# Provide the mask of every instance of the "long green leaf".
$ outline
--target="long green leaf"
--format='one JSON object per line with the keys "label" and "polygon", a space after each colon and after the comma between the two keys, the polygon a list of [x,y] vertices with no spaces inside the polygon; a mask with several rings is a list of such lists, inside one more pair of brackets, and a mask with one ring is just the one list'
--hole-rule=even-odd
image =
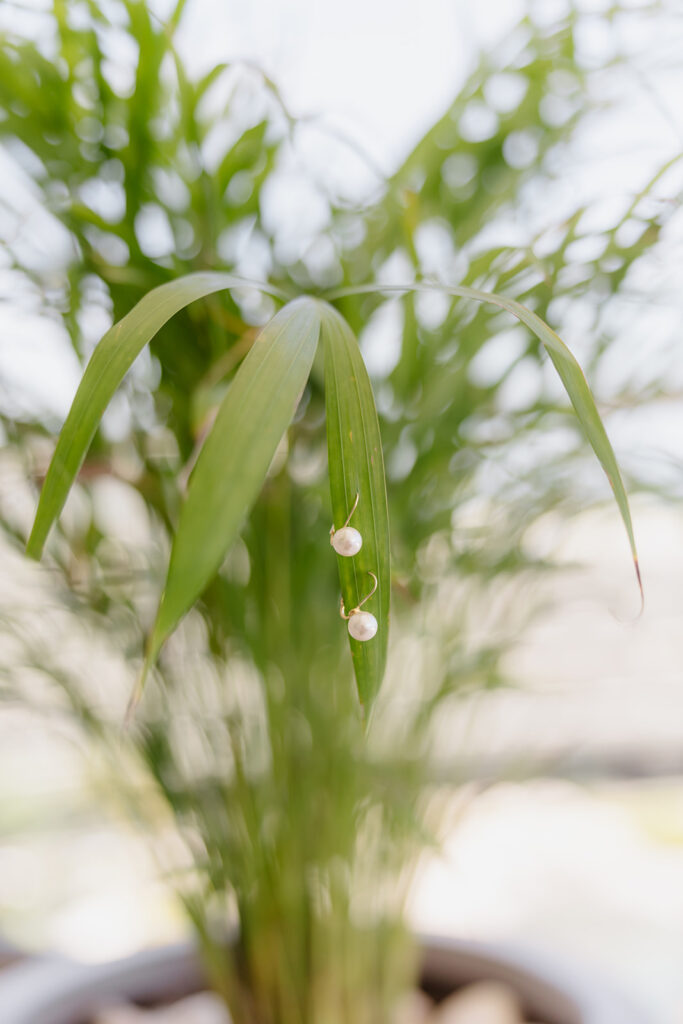
{"label": "long green leaf", "polygon": [[147,649],[146,668],[154,661],[164,641],[216,573],[260,490],[278,445],[292,417],[310,372],[320,333],[319,302],[301,297],[281,309],[261,332],[244,360],[220,406],[215,422],[202,448],[192,475],[173,543],[166,584]]}
{"label": "long green leaf", "polygon": [[341,289],[329,294],[328,299],[372,292],[397,292],[436,291],[485,303],[506,310],[527,326],[541,341],[560,378],[588,440],[606,474],[616,500],[628,539],[642,601],[643,591],[632,520],[627,495],[617,460],[588,384],[579,363],[559,336],[535,313],[516,301],[500,295],[464,286],[452,286],[426,282],[409,285],[371,285]]}
{"label": "long green leaf", "polygon": [[322,317],[321,333],[325,362],[325,390],[329,475],[334,525],[339,527],[345,522],[357,493],[359,501],[351,523],[362,534],[363,546],[354,558],[337,557],[344,603],[347,610],[355,607],[372,588],[371,571],[378,579],[377,591],[364,608],[374,614],[378,621],[378,633],[371,641],[359,642],[350,638],[351,652],[360,701],[367,715],[380,687],[386,666],[390,597],[390,550],[387,499],[381,439],[372,388],[356,339],[346,321],[330,306],[321,303]]}
{"label": "long green leaf", "polygon": [[[27,552],[31,557],[40,558],[50,528],[59,515],[95,434],[103,413],[127,372],[146,344],[174,314],[194,301],[220,290],[254,285],[233,275],[222,273],[198,273],[182,277],[152,290],[124,317],[105,334],[92,354],[61,432],[42,490],[34,524],[27,546]],[[280,296],[276,290],[256,285],[260,289]]]}

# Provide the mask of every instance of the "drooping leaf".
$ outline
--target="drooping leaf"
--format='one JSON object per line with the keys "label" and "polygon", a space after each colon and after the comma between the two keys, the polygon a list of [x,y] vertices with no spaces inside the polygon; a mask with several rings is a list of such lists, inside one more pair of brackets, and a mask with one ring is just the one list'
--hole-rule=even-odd
{"label": "drooping leaf", "polygon": [[324,347],[326,416],[330,488],[334,523],[337,528],[344,523],[358,493],[359,500],[350,525],[358,529],[363,539],[363,547],[354,558],[337,556],[345,610],[353,609],[373,587],[370,571],[377,577],[377,591],[364,607],[378,619],[378,632],[372,640],[360,642],[350,638],[351,652],[360,701],[367,715],[380,687],[386,666],[390,597],[390,549],[388,512],[382,446],[372,387],[357,341],[348,324],[330,305],[322,304],[321,341]]}
{"label": "drooping leaf", "polygon": [[95,349],[84,373],[62,430],[44,482],[34,523],[26,551],[31,557],[40,558],[50,527],[58,517],[95,434],[103,414],[113,395],[142,349],[172,316],[195,300],[224,289],[249,286],[248,282],[226,273],[198,273],[183,277],[152,290],[124,317],[105,334]]}
{"label": "drooping leaf", "polygon": [[291,420],[310,372],[320,333],[319,302],[301,297],[279,311],[260,333],[243,362],[221,404],[214,424],[201,450],[194,469],[173,542],[166,584],[148,645],[146,667],[154,661],[164,641],[216,573],[260,490],[278,445]]}
{"label": "drooping leaf", "polygon": [[518,302],[502,295],[464,286],[451,286],[443,284],[420,283],[415,285],[379,286],[363,286],[338,290],[330,297],[340,297],[368,292],[436,291],[489,304],[508,311],[530,329],[542,343],[560,378],[587,438],[609,481],[626,531],[642,600],[643,591],[634,532],[628,499],[617,460],[586,378],[577,360],[559,336],[535,313]]}

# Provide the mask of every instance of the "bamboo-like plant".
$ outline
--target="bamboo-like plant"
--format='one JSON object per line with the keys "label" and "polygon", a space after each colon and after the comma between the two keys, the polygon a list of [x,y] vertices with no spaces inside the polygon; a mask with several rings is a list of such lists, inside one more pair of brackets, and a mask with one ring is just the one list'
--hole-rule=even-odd
{"label": "bamboo-like plant", "polygon": [[[393,739],[376,711],[390,640],[390,596],[396,592],[401,629],[429,587],[419,561],[435,537],[449,537],[453,508],[476,490],[476,464],[454,458],[478,447],[467,441],[476,418],[498,416],[497,395],[505,374],[495,386],[472,382],[472,364],[494,332],[522,323],[524,357],[539,365],[547,355],[588,442],[611,483],[638,573],[638,562],[625,484],[584,373],[564,341],[545,322],[552,297],[593,294],[601,302],[622,287],[630,265],[656,241],[667,211],[645,218],[637,242],[620,241],[631,207],[607,234],[605,249],[583,265],[579,282],[563,278],[567,249],[580,235],[581,208],[561,227],[554,248],[542,261],[529,249],[491,248],[480,241],[501,206],[517,202],[522,185],[545,175],[545,156],[566,141],[587,109],[587,74],[573,62],[575,15],[540,29],[528,18],[513,71],[525,88],[489,138],[469,143],[457,127],[473,102],[482,102],[492,78],[511,67],[485,58],[445,116],[379,191],[379,196],[358,210],[330,199],[328,224],[311,241],[326,237],[333,255],[319,263],[279,259],[276,231],[267,227],[260,191],[280,167],[300,126],[284,108],[271,82],[263,80],[261,119],[240,131],[218,160],[209,158],[212,133],[229,123],[235,100],[208,102],[219,84],[235,74],[229,66],[191,82],[173,45],[182,1],[166,25],[159,25],[143,3],[125,0],[117,7],[140,50],[131,85],[121,88],[112,79],[106,55],[110,18],[96,3],[81,26],[70,0],[56,2],[51,23],[57,57],[24,39],[6,37],[0,50],[1,134],[42,190],[43,200],[67,229],[77,254],[62,268],[52,300],[65,317],[76,352],[87,350],[82,314],[93,305],[109,304],[116,321],[91,353],[43,483],[27,553],[39,559],[74,483],[115,474],[115,446],[100,429],[103,414],[120,387],[127,388],[131,423],[122,454],[134,457],[126,480],[143,499],[158,533],[169,542],[149,552],[145,593],[158,592],[157,610],[150,620],[134,588],[122,595],[128,615],[122,626],[120,609],[100,572],[103,539],[92,522],[79,537],[63,537],[51,549],[68,585],[71,583],[70,551],[93,569],[82,602],[104,627],[118,625],[143,660],[130,708],[128,742],[139,754],[184,835],[195,867],[181,892],[206,954],[213,981],[230,1007],[235,1024],[338,1024],[387,1021],[397,993],[408,982],[407,950],[399,915],[416,853],[425,839],[422,765],[413,740],[424,742],[430,710],[461,681],[495,676],[495,654],[489,663],[443,649],[438,676],[414,721],[404,723],[405,750],[392,749]],[[372,384],[357,336],[385,305],[401,296],[401,350],[392,368]],[[419,232],[436,221],[467,260],[456,280],[430,280],[423,271]],[[498,560],[473,566],[447,541],[440,577],[455,570],[484,578],[524,565],[511,531]],[[551,402],[539,400],[504,422],[505,441],[566,415]],[[245,274],[233,241],[241,233],[266,246],[271,272],[261,280]],[[135,363],[150,344],[159,373],[151,427]],[[150,253],[144,218],[162,215],[174,242],[166,253]],[[328,528],[350,523],[363,545],[351,556],[333,553]],[[560,72],[568,115],[539,122],[539,103],[553,93]],[[339,615],[339,593],[348,625],[360,606],[376,620],[376,634],[356,640]],[[532,133],[534,154],[523,167],[506,157],[505,139]],[[46,427],[5,416],[6,431],[19,445]],[[398,252],[411,268],[410,280],[391,282],[382,269]],[[44,272],[7,244],[13,263],[42,289]],[[446,305],[436,326],[424,316],[419,301],[438,294]],[[98,199],[98,183],[110,188],[114,212]],[[225,947],[227,922],[238,924],[235,941]],[[152,693],[137,707],[146,679]],[[173,645],[181,621],[185,639]]]}

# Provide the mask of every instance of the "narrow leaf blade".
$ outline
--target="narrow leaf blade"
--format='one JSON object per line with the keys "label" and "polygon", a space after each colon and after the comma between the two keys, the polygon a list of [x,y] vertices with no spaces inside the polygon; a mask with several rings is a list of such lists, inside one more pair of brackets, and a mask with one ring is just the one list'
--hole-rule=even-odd
{"label": "narrow leaf blade", "polygon": [[542,343],[558,373],[586,436],[609,481],[627,534],[642,602],[643,590],[634,532],[628,499],[618,463],[591,391],[579,363],[559,336],[535,313],[520,303],[501,295],[465,286],[451,286],[446,284],[421,282],[409,285],[369,285],[339,289],[329,294],[328,299],[373,292],[403,292],[436,291],[492,305],[509,312],[528,327]]}
{"label": "narrow leaf blade", "polygon": [[589,443],[602,467],[612,489],[627,535],[642,601],[643,589],[631,513],[627,495],[617,460],[590,388],[580,365],[570,350],[557,334],[535,313],[516,301],[493,293],[488,293],[464,287],[448,288],[452,293],[492,304],[508,311],[528,327],[542,343],[559,376]]}
{"label": "narrow leaf blade", "polygon": [[330,487],[334,524],[338,528],[344,523],[358,493],[359,501],[350,524],[360,531],[364,542],[360,552],[353,558],[337,556],[344,605],[347,610],[354,608],[373,587],[370,571],[377,577],[377,591],[364,607],[378,618],[378,632],[371,641],[361,642],[349,638],[360,702],[367,715],[380,688],[386,666],[390,603],[390,538],[385,476],[380,433],[372,387],[356,339],[347,323],[331,306],[320,304],[322,311],[321,340],[324,347],[326,415]]}
{"label": "narrow leaf blade", "polygon": [[194,469],[173,542],[166,584],[148,646],[146,662],[147,668],[154,661],[164,641],[216,573],[260,490],[279,443],[291,420],[309,375],[318,342],[320,323],[318,302],[304,298],[291,302],[276,314],[259,335],[237,373],[220,407],[214,424],[203,446]]}
{"label": "narrow leaf blade", "polygon": [[183,277],[153,289],[124,317],[105,334],[94,351],[82,378],[61,433],[43,485],[35,519],[26,552],[33,558],[40,558],[49,530],[59,515],[95,434],[105,409],[133,363],[144,347],[173,315],[194,301],[218,291],[235,287],[244,287],[250,284],[232,275],[223,273],[198,273]]}

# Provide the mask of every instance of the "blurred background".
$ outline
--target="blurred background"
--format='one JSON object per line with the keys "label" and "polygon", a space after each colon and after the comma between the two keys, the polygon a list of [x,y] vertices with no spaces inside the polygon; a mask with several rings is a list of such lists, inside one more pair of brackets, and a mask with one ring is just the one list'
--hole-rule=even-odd
{"label": "blurred background", "polygon": [[[421,531],[419,553],[426,620],[457,618],[458,649],[439,656],[475,664],[472,678],[438,721],[434,741],[444,780],[454,783],[453,816],[441,851],[423,860],[410,900],[410,916],[421,930],[517,942],[587,961],[657,1010],[664,1024],[683,1022],[683,522],[681,512],[683,429],[682,266],[683,24],[679,3],[542,2],[430,0],[348,0],[344,7],[312,0],[188,1],[174,41],[193,82],[229,61],[225,122],[195,145],[215,168],[230,144],[228,207],[243,212],[218,225],[212,262],[257,279],[266,273],[315,288],[370,276],[400,284],[415,271],[451,282],[464,281],[478,258],[487,261],[479,275],[539,309],[572,348],[587,372],[630,489],[646,597],[642,616],[625,537],[607,487],[566,417],[560,389],[515,324],[454,310],[435,296],[413,304],[391,297],[372,308],[360,340],[386,420],[390,490],[408,527],[421,518],[406,496],[450,462],[419,468],[431,438],[406,422],[391,433],[398,340],[412,315],[426,332],[477,336],[459,373],[482,402],[461,417],[459,459],[470,459],[444,552],[444,533]],[[185,934],[185,923],[143,833],[125,822],[110,764],[73,724],[72,709],[54,697],[55,679],[78,673],[94,678],[98,707],[120,717],[132,679],[128,647],[115,644],[116,602],[149,616],[150,586],[134,607],[129,581],[161,561],[165,548],[134,484],[142,434],[152,437],[145,459],[173,462],[148,393],[160,384],[156,359],[143,357],[106,417],[91,473],[66,506],[58,563],[64,570],[66,545],[98,543],[99,578],[75,555],[66,574],[30,564],[20,555],[53,439],[73,397],[83,359],[107,327],[147,288],[195,260],[199,220],[213,216],[195,197],[191,145],[180,172],[157,155],[156,201],[142,194],[129,224],[117,213],[124,183],[113,114],[106,160],[87,151],[104,143],[96,116],[83,117],[79,152],[97,168],[69,181],[67,150],[40,164],[44,119],[51,116],[43,72],[38,96],[18,95],[5,47],[0,155],[0,361],[2,553],[0,719],[0,932],[20,946],[103,960]],[[116,96],[130,97],[139,55],[115,3],[102,63]],[[2,37],[34,41],[49,64],[54,26],[41,3],[1,3]],[[395,626],[390,655],[391,693],[409,670],[432,671],[434,637],[401,635]],[[390,237],[386,182],[399,171],[407,229]],[[258,325],[269,309],[249,293],[232,314]],[[561,39],[571,16],[571,52],[543,57],[544,39]],[[74,31],[93,16],[88,4],[65,6]],[[161,2],[147,5],[162,23],[172,8]],[[524,266],[504,262],[509,249],[525,253]],[[308,458],[298,466],[301,481],[317,471]],[[170,137],[161,127],[155,137],[160,153]],[[448,136],[449,119],[461,132],[457,146]]]}

